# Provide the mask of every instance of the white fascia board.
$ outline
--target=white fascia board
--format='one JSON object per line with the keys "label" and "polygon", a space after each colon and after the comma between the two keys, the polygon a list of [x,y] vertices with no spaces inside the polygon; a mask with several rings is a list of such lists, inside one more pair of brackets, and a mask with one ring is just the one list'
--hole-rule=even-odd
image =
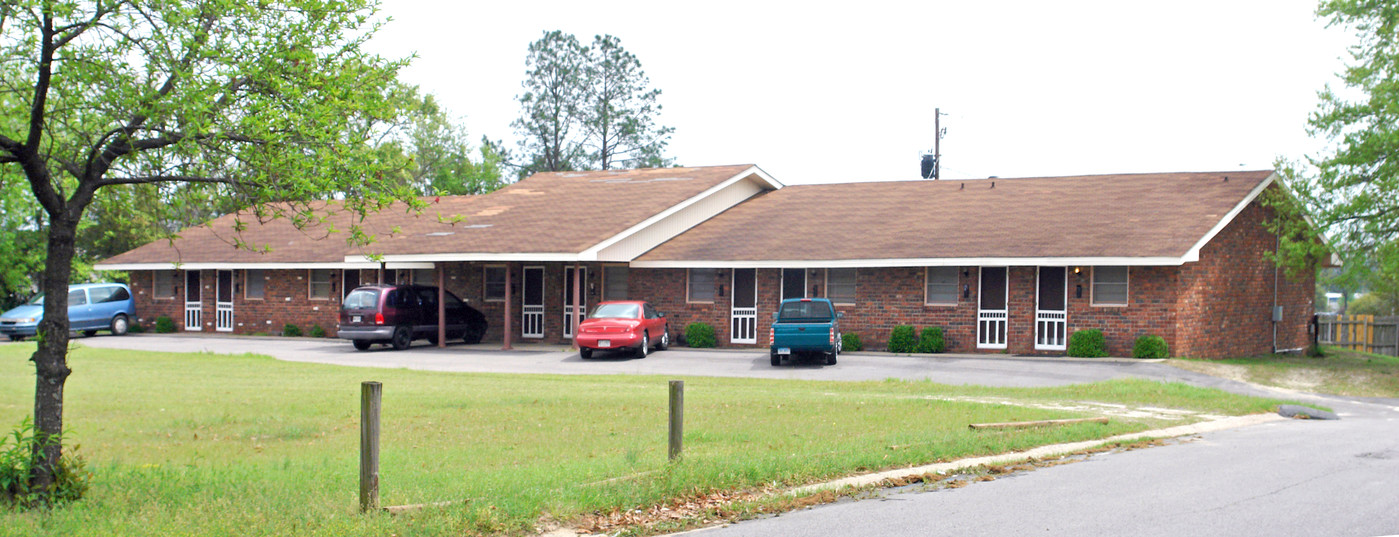
{"label": "white fascia board", "polygon": [[751,166],[738,174],[678,204],[674,205],[663,211],[613,236],[598,243],[579,254],[579,260],[594,261],[598,260],[598,254],[604,249],[639,232],[704,199],[736,183],[752,177],[758,177],[763,184],[773,190],[781,189],[784,185],[773,178],[756,166]]}
{"label": "white fascia board", "polygon": [[[383,255],[382,260],[387,263],[389,268],[432,268],[432,264],[438,262],[507,262],[511,261],[530,262],[565,262],[584,261],[578,254],[560,253],[445,253],[441,254],[415,254]],[[346,256],[346,262],[368,263],[373,267],[378,267],[377,263],[364,256]],[[417,267],[407,267],[411,264],[423,266]]]}
{"label": "white fascia board", "polygon": [[202,270],[267,269],[358,269],[378,268],[379,264],[370,262],[347,262],[261,263],[218,263],[214,262],[180,263],[165,262],[161,263],[133,263],[99,264],[92,266],[96,270],[134,271],[139,270]]}
{"label": "white fascia board", "polygon": [[732,261],[707,260],[699,261],[632,261],[629,266],[636,268],[807,268],[811,267],[832,268],[918,267],[925,266],[1179,266],[1185,263],[1186,259],[1174,257],[986,257],[982,258],[911,258],[816,260],[773,260],[751,261],[738,260]]}
{"label": "white fascia board", "polygon": [[1204,246],[1226,227],[1252,202],[1262,193],[1265,188],[1273,183],[1278,176],[1275,171],[1256,187],[1241,201],[1234,207],[1210,230],[1183,255],[1182,259],[1187,262],[1195,262],[1199,260],[1199,252]]}

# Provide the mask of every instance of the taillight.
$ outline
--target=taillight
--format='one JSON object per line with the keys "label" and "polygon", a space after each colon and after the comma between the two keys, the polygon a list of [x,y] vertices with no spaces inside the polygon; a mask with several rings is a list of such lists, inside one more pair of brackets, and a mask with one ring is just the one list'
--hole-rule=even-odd
{"label": "taillight", "polygon": [[380,312],[375,312],[375,325],[381,325],[385,324],[385,320],[383,314]]}
{"label": "taillight", "polygon": [[770,345],[774,343],[775,343],[775,328],[770,326],[769,337],[769,339]]}
{"label": "taillight", "polygon": [[835,343],[835,331],[836,330],[832,329],[829,332],[829,343],[832,345],[836,344]]}

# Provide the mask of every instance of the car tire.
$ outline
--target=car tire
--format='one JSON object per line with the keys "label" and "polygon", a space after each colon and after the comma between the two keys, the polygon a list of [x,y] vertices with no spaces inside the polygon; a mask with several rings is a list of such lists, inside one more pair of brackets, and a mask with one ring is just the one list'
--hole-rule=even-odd
{"label": "car tire", "polygon": [[662,351],[668,349],[669,343],[669,334],[668,325],[663,328],[663,332],[660,340],[657,344],[656,349]]}
{"label": "car tire", "polygon": [[592,358],[593,354],[593,350],[589,348],[580,348],[579,354],[581,359],[587,360]]}
{"label": "car tire", "polygon": [[97,330],[85,330],[81,333],[86,337],[92,337],[96,335],[97,334]]}
{"label": "car tire", "polygon": [[838,358],[838,353],[833,351],[834,352],[827,353],[825,357],[825,364],[829,366],[836,365]]}
{"label": "car tire", "polygon": [[773,350],[770,354],[770,364],[775,367],[781,365],[781,360],[780,356]]}
{"label": "car tire", "polygon": [[638,347],[635,352],[637,358],[646,358],[649,352],[650,341],[647,333],[643,332],[643,336],[642,343]]}
{"label": "car tire", "polygon": [[468,326],[465,333],[462,337],[462,341],[467,344],[476,344],[482,341],[484,334],[484,329],[477,330],[475,326]]}
{"label": "car tire", "polygon": [[20,342],[24,340],[26,336],[18,335],[11,335],[7,337],[9,337],[10,341],[15,342]]}
{"label": "car tire", "polygon": [[410,328],[406,326],[397,326],[392,333],[391,345],[396,350],[404,350],[410,347],[412,342],[412,333]]}
{"label": "car tire", "polygon": [[129,320],[125,314],[117,314],[112,320],[110,327],[111,335],[120,336],[127,334],[129,329]]}
{"label": "car tire", "polygon": [[352,340],[354,348],[361,351],[365,351],[369,350],[372,345],[372,342],[368,340]]}

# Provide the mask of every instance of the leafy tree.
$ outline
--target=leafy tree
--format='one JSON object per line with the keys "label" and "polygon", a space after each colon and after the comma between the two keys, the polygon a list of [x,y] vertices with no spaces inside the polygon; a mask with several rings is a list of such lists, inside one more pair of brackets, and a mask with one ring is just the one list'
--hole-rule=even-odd
{"label": "leafy tree", "polygon": [[[35,429],[43,440],[31,481],[40,491],[50,486],[61,451],[64,384],[71,371],[66,361],[68,342],[67,294],[80,224],[99,193],[125,185],[158,185],[159,189],[202,188],[256,209],[260,218],[287,217],[299,224],[318,221],[312,200],[327,192],[347,192],[341,208],[362,214],[383,207],[397,199],[422,208],[406,189],[388,187],[404,161],[378,159],[371,141],[380,138],[388,121],[398,117],[398,101],[392,98],[398,61],[388,61],[361,50],[376,28],[373,0],[296,0],[249,2],[230,0],[7,0],[0,7],[0,97],[7,105],[0,110],[0,193],[13,191],[11,183],[19,176],[42,211],[45,241],[42,289],[47,296],[37,351],[31,356],[36,368]],[[368,240],[360,229],[349,229],[352,243]]]}
{"label": "leafy tree", "polygon": [[551,30],[529,47],[524,93],[517,97],[521,105],[521,116],[511,124],[521,136],[520,151],[529,160],[519,166],[521,177],[533,172],[668,166],[673,162],[663,155],[673,128],[656,125],[656,117],[663,107],[656,101],[662,91],[651,87],[638,59],[622,47],[618,38],[610,35],[595,36],[591,45],[584,48],[573,35]]}
{"label": "leafy tree", "polygon": [[400,150],[413,162],[408,170],[410,186],[422,195],[451,195],[487,193],[503,186],[499,145],[483,137],[479,160],[472,162],[472,151],[465,128],[440,106],[432,95],[419,96],[416,90],[409,90],[406,98],[409,102],[400,140],[386,144],[389,151]]}
{"label": "leafy tree", "polygon": [[[1339,281],[1365,279],[1373,287],[1399,289],[1399,192],[1399,128],[1394,117],[1399,109],[1399,0],[1325,0],[1319,5],[1318,16],[1330,19],[1327,25],[1353,28],[1359,43],[1350,48],[1351,60],[1341,76],[1346,89],[1340,92],[1329,87],[1319,93],[1319,107],[1309,118],[1309,133],[1331,141],[1329,154],[1308,158],[1306,165],[1280,161],[1279,172],[1286,178],[1297,198],[1279,194],[1266,201],[1280,211],[1271,226],[1282,236],[1278,259],[1293,271],[1309,269],[1313,261],[1327,257],[1333,248],[1353,270]],[[1320,241],[1317,232],[1326,232],[1329,245]],[[1310,215],[1310,224],[1298,216],[1302,214]],[[1359,276],[1356,270],[1373,276]]]}

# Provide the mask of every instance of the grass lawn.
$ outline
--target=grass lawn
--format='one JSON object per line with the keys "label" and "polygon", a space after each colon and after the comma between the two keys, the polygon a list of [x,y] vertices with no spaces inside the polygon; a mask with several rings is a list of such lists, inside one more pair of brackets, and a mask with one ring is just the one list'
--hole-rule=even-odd
{"label": "grass lawn", "polygon": [[[1130,380],[1058,388],[1002,389],[945,386],[922,381],[832,382],[686,378],[685,459],[679,464],[666,464],[666,377],[502,375],[368,369],[283,362],[254,355],[172,354],[78,348],[69,358],[74,373],[67,383],[66,416],[70,446],[78,444],[96,478],[84,500],[50,512],[0,511],[0,535],[462,535],[529,532],[543,518],[567,522],[590,513],[656,505],[713,492],[791,486],[853,473],[1025,449],[1033,446],[1095,438],[1179,423],[1147,418],[1115,418],[1107,425],[1089,423],[1033,430],[969,431],[968,423],[1087,417],[1092,413],[1021,406],[1025,402],[1059,403],[1086,401],[1185,409],[1221,414],[1265,413],[1279,403],[1182,385]],[[366,379],[384,382],[381,504],[394,505],[466,499],[465,503],[400,515],[357,513],[358,384]],[[32,412],[32,343],[0,346],[0,433]],[[1002,404],[939,398],[1002,399]]]}
{"label": "grass lawn", "polygon": [[1351,396],[1399,398],[1399,357],[1354,351],[1333,347],[1323,347],[1321,358],[1294,354],[1285,354],[1225,360],[1202,360],[1174,359],[1167,362],[1183,369],[1270,386],[1309,392]]}

